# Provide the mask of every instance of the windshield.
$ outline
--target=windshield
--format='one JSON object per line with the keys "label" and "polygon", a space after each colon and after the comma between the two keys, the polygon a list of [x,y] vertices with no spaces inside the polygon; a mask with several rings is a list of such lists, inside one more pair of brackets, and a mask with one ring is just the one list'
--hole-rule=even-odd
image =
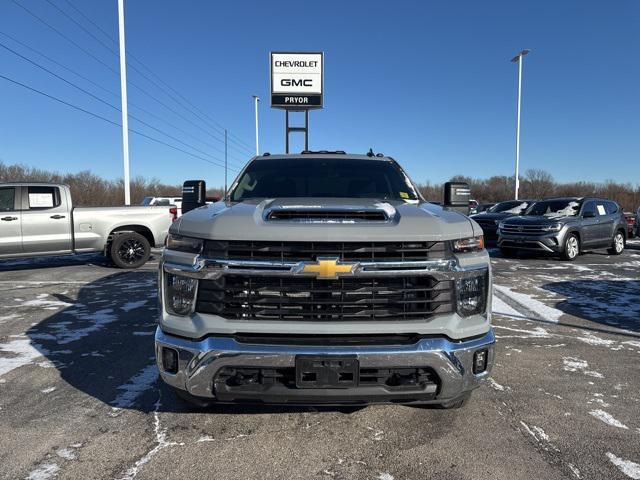
{"label": "windshield", "polygon": [[142,201],[141,205],[150,205],[153,200],[154,197],[148,196],[149,197],[144,197],[143,201]]}
{"label": "windshield", "polygon": [[533,204],[524,215],[542,216],[553,217],[574,216],[578,214],[580,207],[580,202],[573,199],[568,199],[564,200],[553,200],[541,201]]}
{"label": "windshield", "polygon": [[521,214],[530,206],[530,202],[524,201],[504,201],[506,202],[501,202],[488,209],[488,212],[495,213],[508,213]]}
{"label": "windshield", "polygon": [[409,180],[393,162],[378,160],[361,160],[334,158],[325,159],[311,158],[294,158],[292,159],[256,160],[248,166],[231,194],[231,199],[236,202],[254,198],[297,197],[369,198],[411,200],[417,200],[418,196]]}

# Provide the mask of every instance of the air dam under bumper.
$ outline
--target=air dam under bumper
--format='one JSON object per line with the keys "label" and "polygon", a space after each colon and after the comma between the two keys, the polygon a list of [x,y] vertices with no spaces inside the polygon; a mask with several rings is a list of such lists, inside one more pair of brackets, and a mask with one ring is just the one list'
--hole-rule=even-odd
{"label": "air dam under bumper", "polygon": [[[331,404],[396,403],[446,403],[459,398],[479,386],[481,380],[489,376],[493,362],[495,338],[492,329],[481,337],[458,342],[442,337],[430,337],[421,339],[412,345],[367,346],[363,345],[343,346],[307,346],[251,344],[237,342],[234,338],[210,336],[198,342],[166,334],[158,327],[156,334],[156,357],[161,376],[166,383],[176,388],[188,391],[191,395],[215,400],[221,403],[238,402],[291,404]],[[349,388],[286,388],[279,384],[272,387],[266,385],[252,391],[230,388],[221,379],[227,371],[252,369],[278,371],[295,369],[296,358],[307,355],[333,357],[353,357],[358,360],[360,372],[381,369],[404,369],[429,370],[437,381],[437,385],[427,384],[423,389],[381,385],[360,385]],[[178,364],[176,373],[169,373],[163,369],[162,350],[165,346],[178,352]],[[473,373],[474,353],[483,350],[487,351],[487,364],[485,370],[477,375]]]}

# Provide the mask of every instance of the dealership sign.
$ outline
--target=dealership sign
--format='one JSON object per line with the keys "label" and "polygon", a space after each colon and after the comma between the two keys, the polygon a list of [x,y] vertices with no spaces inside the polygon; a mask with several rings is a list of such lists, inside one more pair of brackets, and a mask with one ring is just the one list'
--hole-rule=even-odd
{"label": "dealership sign", "polygon": [[282,108],[292,110],[302,110],[323,107],[323,76],[324,58],[322,52],[271,52],[271,106],[275,108]]}

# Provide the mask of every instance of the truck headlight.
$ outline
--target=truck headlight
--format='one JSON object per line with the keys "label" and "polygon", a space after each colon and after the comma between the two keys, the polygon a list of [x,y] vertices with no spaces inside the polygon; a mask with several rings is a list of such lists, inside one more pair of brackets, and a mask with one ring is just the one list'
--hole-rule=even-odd
{"label": "truck headlight", "polygon": [[166,248],[168,249],[182,252],[193,253],[201,253],[203,246],[203,240],[201,239],[183,236],[172,234],[167,235]]}
{"label": "truck headlight", "polygon": [[193,278],[171,274],[166,274],[165,299],[166,308],[168,312],[176,315],[185,316],[193,312],[197,292],[198,280]]}
{"label": "truck headlight", "polygon": [[453,251],[456,253],[461,253],[474,252],[483,250],[485,246],[484,241],[484,237],[481,235],[479,236],[457,240],[453,241]]}
{"label": "truck headlight", "polygon": [[459,315],[464,317],[476,314],[484,313],[486,309],[488,284],[487,272],[478,275],[456,280],[456,299],[457,311]]}

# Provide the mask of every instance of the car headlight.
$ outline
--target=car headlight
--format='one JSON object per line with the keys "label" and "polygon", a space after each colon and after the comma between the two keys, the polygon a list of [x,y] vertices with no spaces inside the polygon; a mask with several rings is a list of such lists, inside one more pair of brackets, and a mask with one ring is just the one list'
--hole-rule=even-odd
{"label": "car headlight", "polygon": [[475,252],[483,250],[485,246],[484,242],[484,238],[481,234],[480,236],[472,237],[453,241],[453,249],[454,253],[460,253]]}
{"label": "car headlight", "polygon": [[488,274],[485,272],[480,275],[473,276],[456,280],[456,305],[458,314],[464,317],[476,314],[484,313],[486,309],[488,284]]}
{"label": "car headlight", "polygon": [[167,237],[166,247],[167,249],[190,253],[201,253],[204,243],[202,239],[195,238],[182,236],[173,234],[169,234]]}
{"label": "car headlight", "polygon": [[185,316],[193,313],[198,284],[198,279],[172,274],[166,274],[165,295],[165,304],[168,312],[176,315]]}
{"label": "car headlight", "polygon": [[552,224],[550,225],[544,226],[543,229],[545,231],[553,232],[557,232],[561,230],[562,226],[561,224]]}

